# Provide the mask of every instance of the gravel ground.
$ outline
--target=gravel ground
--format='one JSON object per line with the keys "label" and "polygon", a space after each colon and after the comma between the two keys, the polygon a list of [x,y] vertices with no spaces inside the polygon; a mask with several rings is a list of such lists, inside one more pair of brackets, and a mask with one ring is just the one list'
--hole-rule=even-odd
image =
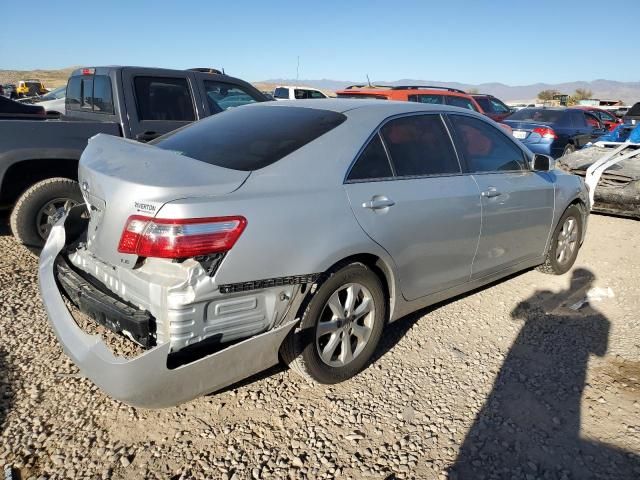
{"label": "gravel ground", "polygon": [[[639,222],[604,216],[592,216],[587,239],[572,273],[558,278],[531,271],[411,316],[388,328],[374,363],[355,379],[333,387],[310,385],[280,366],[246,382],[175,408],[158,411],[138,410],[111,400],[85,379],[64,355],[48,325],[37,289],[36,260],[8,235],[5,219],[0,218],[0,465],[12,466],[21,478],[222,478],[226,479],[291,478],[541,479],[640,478],[640,322],[636,310],[640,300]],[[572,309],[591,287],[611,288],[616,296]]]}

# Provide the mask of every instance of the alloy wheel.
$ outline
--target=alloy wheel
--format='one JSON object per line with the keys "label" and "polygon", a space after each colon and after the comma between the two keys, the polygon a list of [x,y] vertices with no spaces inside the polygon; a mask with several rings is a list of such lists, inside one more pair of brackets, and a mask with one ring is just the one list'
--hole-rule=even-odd
{"label": "alloy wheel", "polygon": [[375,316],[375,305],[370,291],[363,285],[356,283],[349,283],[342,286],[331,295],[325,304],[316,327],[316,347],[321,360],[326,364],[332,367],[342,367],[352,362],[362,351],[368,343],[373,328]]}

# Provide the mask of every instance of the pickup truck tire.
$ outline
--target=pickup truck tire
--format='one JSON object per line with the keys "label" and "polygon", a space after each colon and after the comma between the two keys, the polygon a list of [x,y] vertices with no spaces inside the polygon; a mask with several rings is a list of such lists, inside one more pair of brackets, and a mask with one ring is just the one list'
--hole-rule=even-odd
{"label": "pickup truck tire", "polygon": [[10,224],[13,235],[21,243],[31,250],[37,252],[43,247],[51,225],[47,225],[47,219],[60,207],[70,207],[84,202],[77,182],[67,178],[49,178],[34,184],[21,195],[13,208],[10,218]]}
{"label": "pickup truck tire", "polygon": [[[360,372],[370,361],[377,347],[385,324],[386,312],[385,297],[380,279],[371,269],[360,263],[352,263],[330,274],[313,295],[302,316],[300,324],[285,341],[281,349],[282,360],[294,371],[306,379],[324,384],[334,384],[350,378]],[[354,299],[349,306],[349,297]],[[336,315],[336,311],[340,312],[340,316]]]}
{"label": "pickup truck tire", "polygon": [[543,273],[559,275],[566,273],[574,264],[579,251],[583,228],[582,219],[582,213],[577,205],[571,205],[566,210],[557,225],[551,240],[551,244],[544,263],[536,268]]}

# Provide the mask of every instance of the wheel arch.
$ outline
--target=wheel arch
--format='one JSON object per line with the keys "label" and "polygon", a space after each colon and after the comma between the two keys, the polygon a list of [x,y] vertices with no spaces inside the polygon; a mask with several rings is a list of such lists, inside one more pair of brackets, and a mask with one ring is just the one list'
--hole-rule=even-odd
{"label": "wheel arch", "polygon": [[[386,322],[393,321],[395,309],[398,298],[398,288],[396,284],[396,278],[390,265],[383,259],[377,255],[370,253],[359,253],[347,256],[334,263],[324,271],[319,281],[321,284],[323,277],[344,267],[347,265],[355,263],[362,263],[374,272],[381,282],[385,296],[387,309],[386,316]],[[301,304],[298,314],[298,318],[303,313],[316,290],[310,288],[307,292],[306,297]]]}
{"label": "wheel arch", "polygon": [[20,196],[26,190],[32,185],[47,178],[60,177],[68,178],[72,180],[77,180],[78,160],[65,158],[55,159],[42,159],[34,158],[17,161],[8,166],[1,177],[0,188],[0,203],[5,204],[14,204]]}

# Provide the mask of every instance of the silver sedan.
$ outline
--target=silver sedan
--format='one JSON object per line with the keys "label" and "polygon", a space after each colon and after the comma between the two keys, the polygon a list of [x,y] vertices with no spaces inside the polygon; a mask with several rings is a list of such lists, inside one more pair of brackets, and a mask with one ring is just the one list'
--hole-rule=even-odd
{"label": "silver sedan", "polygon": [[[315,100],[258,104],[236,108],[191,125],[146,144],[103,135],[92,138],[80,161],[79,178],[85,202],[81,212],[66,212],[54,227],[40,258],[40,286],[49,319],[66,352],[87,376],[112,396],[130,404],[152,408],[173,405],[223,387],[283,360],[303,376],[322,383],[338,383],[360,372],[371,359],[386,325],[416,310],[533,266],[560,275],[572,267],[585,234],[588,211],[586,189],[581,178],[554,169],[553,159],[532,153],[488,119],[471,111],[438,105],[360,100]],[[65,305],[62,294],[104,326],[144,346],[146,353],[127,360],[113,354],[100,337],[88,335],[75,323]]]}

